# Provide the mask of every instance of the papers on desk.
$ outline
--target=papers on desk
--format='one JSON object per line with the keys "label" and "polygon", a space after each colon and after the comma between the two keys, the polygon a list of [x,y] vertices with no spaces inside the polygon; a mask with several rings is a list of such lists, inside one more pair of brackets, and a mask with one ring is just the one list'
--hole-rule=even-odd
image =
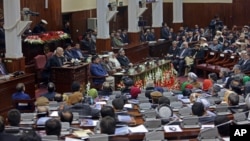
{"label": "papers on desk", "polygon": [[73,136],[74,135],[83,139],[84,137],[85,139],[89,137],[89,135],[93,135],[94,134],[91,130],[87,129],[88,130],[78,130],[73,132]]}
{"label": "papers on desk", "polygon": [[213,124],[209,125],[210,124],[206,125],[202,125],[201,128],[201,129],[210,128],[214,128],[214,125]]}
{"label": "papers on desk", "polygon": [[80,125],[81,126],[96,126],[98,122],[98,120],[86,119],[82,119]]}
{"label": "papers on desk", "polygon": [[129,131],[128,126],[122,126],[124,127],[119,127],[115,129],[115,135],[125,135],[129,133]]}
{"label": "papers on desk", "polygon": [[50,117],[58,117],[59,115],[58,116],[58,111],[53,111],[50,115]]}
{"label": "papers on desk", "polygon": [[186,98],[188,99],[185,98],[185,99],[182,98],[179,100],[183,102],[181,103],[188,104],[190,103],[190,99]]}
{"label": "papers on desk", "polygon": [[124,108],[128,108],[132,109],[133,107],[133,105],[131,104],[126,104],[125,103]]}
{"label": "papers on desk", "polygon": [[105,105],[108,103],[104,101],[99,101],[97,102],[96,103],[96,104]]}
{"label": "papers on desk", "polygon": [[182,132],[182,130],[179,125],[167,125],[165,126],[164,127],[164,131],[167,132]]}
{"label": "papers on desk", "polygon": [[132,133],[144,133],[148,132],[148,128],[147,130],[146,127],[144,125],[140,125],[138,126],[132,127],[128,127],[129,131]]}
{"label": "papers on desk", "polygon": [[118,116],[118,121],[121,122],[129,123],[132,122],[132,119],[130,115],[118,115],[117,118]]}
{"label": "papers on desk", "polygon": [[71,138],[67,137],[66,136],[65,141],[83,141],[81,139]]}
{"label": "papers on desk", "polygon": [[[139,104],[139,100],[135,99],[131,99],[127,101],[129,102],[127,103],[135,104]],[[148,99],[147,100],[148,102]]]}

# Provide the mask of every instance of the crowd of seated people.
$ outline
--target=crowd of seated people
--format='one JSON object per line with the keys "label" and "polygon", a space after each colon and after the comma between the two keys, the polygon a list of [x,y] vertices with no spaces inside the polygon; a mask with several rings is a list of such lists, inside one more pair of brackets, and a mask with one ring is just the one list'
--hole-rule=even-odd
{"label": "crowd of seated people", "polygon": [[111,41],[111,47],[122,47],[129,44],[130,42],[128,37],[127,30],[125,29],[122,30],[120,29],[116,31],[112,31],[110,35]]}

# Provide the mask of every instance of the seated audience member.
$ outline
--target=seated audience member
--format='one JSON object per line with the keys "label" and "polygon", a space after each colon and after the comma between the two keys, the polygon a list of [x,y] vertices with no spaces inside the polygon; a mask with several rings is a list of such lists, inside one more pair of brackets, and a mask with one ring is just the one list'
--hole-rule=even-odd
{"label": "seated audience member", "polygon": [[115,110],[115,112],[119,112],[123,110],[125,104],[123,99],[121,98],[115,98],[112,102],[113,107]]}
{"label": "seated audience member", "polygon": [[116,72],[116,70],[114,66],[113,68],[112,62],[109,61],[109,55],[105,54],[103,56],[102,54],[102,59],[101,64],[102,66],[108,73],[109,74],[111,75]]}
{"label": "seated audience member", "polygon": [[208,75],[208,79],[212,80],[212,82],[213,84],[217,82],[218,78],[217,74],[215,73],[209,73]]}
{"label": "seated audience member", "polygon": [[159,98],[158,101],[158,105],[167,104],[165,105],[170,105],[170,99],[167,97],[163,96]]}
{"label": "seated audience member", "polygon": [[213,51],[218,52],[222,52],[222,45],[220,44],[219,43],[218,39],[214,38],[213,41],[213,43],[208,46],[210,47],[207,47]]}
{"label": "seated audience member", "polygon": [[96,53],[96,45],[92,38],[91,39],[91,35],[90,34],[86,34],[83,36],[83,40],[81,40],[82,50],[85,50],[89,53],[87,54],[95,55]]}
{"label": "seated audience member", "polygon": [[5,133],[5,125],[3,117],[0,116],[0,141],[19,141],[19,137],[17,136],[12,135],[7,133]]}
{"label": "seated audience member", "polygon": [[196,100],[201,101],[199,102],[194,102],[194,104],[192,106],[192,111],[193,115],[195,115],[199,117],[200,124],[201,123],[203,124],[208,123],[212,123],[214,122],[214,118],[217,116],[215,114],[208,110],[209,106],[210,105],[206,99],[202,98]]}
{"label": "seated audience member", "polygon": [[131,90],[131,88],[134,84],[134,82],[132,78],[125,76],[126,77],[122,77],[122,81],[125,87],[122,89],[121,93],[124,94],[130,94]]}
{"label": "seated audience member", "polygon": [[247,110],[247,106],[245,105],[239,105],[239,95],[233,92],[229,94],[228,97],[228,105],[230,110],[234,115],[234,113],[243,112]]}
{"label": "seated audience member", "polygon": [[108,53],[109,55],[109,60],[112,64],[112,66],[116,69],[121,69],[121,65],[117,58],[117,54],[114,53],[114,52],[110,52]]}
{"label": "seated audience member", "polygon": [[47,98],[43,96],[39,97],[38,97],[35,102],[36,103],[34,103],[36,107],[38,107],[45,106],[45,107],[49,106],[49,102],[48,98]]}
{"label": "seated audience member", "polygon": [[229,89],[233,91],[234,92],[239,95],[243,95],[244,94],[243,89],[244,89],[243,86],[243,79],[242,79],[238,77],[234,77],[233,80],[232,78],[229,86]]}
{"label": "seated audience member", "polygon": [[121,48],[118,52],[117,60],[120,62],[121,66],[122,67],[126,67],[124,68],[128,67],[133,65],[132,64],[129,59],[125,54],[125,50]]}
{"label": "seated audience member", "polygon": [[40,135],[34,131],[30,131],[32,132],[24,133],[20,136],[20,140],[18,141],[42,141],[42,139]]}
{"label": "seated audience member", "polygon": [[47,86],[47,91],[49,92],[39,95],[42,96],[43,96],[47,98],[51,101],[53,101],[55,97],[56,94],[55,89],[56,91],[55,84],[53,82],[49,82]]}
{"label": "seated audience member", "polygon": [[191,55],[191,50],[189,49],[188,42],[183,42],[182,46],[184,47],[179,51],[179,52],[176,57],[176,58],[173,62],[173,64],[176,70],[178,70],[178,75],[181,76],[184,74],[182,73],[185,66],[185,59],[186,57]]}
{"label": "seated audience member", "polygon": [[100,62],[101,60],[98,55],[92,57],[92,62],[90,66],[90,72],[92,76],[95,76],[99,78],[93,78],[93,83],[96,85],[102,85],[103,83],[104,81],[105,83],[105,79],[108,75],[108,72],[103,68]]}
{"label": "seated audience member", "polygon": [[146,41],[155,41],[155,36],[153,32],[152,33],[150,29],[147,29],[145,35]]}
{"label": "seated audience member", "polygon": [[205,92],[209,92],[209,91],[212,87],[213,85],[212,80],[208,79],[204,79],[203,82],[202,90]]}
{"label": "seated audience member", "polygon": [[94,88],[92,88],[87,92],[88,96],[89,96],[93,99],[97,98],[98,94],[98,91]]}
{"label": "seated audience member", "polygon": [[179,53],[179,49],[177,45],[177,41],[172,41],[172,46],[170,46],[170,48],[168,52],[166,58],[167,56],[167,60],[168,59],[174,60],[178,54]]}
{"label": "seated audience member", "polygon": [[45,123],[45,129],[46,135],[57,135],[59,138],[61,131],[61,127],[62,129],[60,121],[54,118],[51,119],[48,119]]}
{"label": "seated audience member", "polygon": [[38,107],[37,108],[37,119],[41,118],[42,117],[48,117],[49,115],[49,108],[45,106],[40,106]]}
{"label": "seated audience member", "polygon": [[218,101],[216,102],[221,101],[221,99],[219,95],[218,96],[218,92],[220,92],[221,88],[219,85],[215,84],[214,84],[211,90],[211,94],[210,92],[211,96],[211,97],[215,103],[216,101]]}
{"label": "seated audience member", "polygon": [[64,57],[66,60],[64,61],[71,61],[74,57],[75,59],[73,52],[73,50],[71,44],[67,43],[67,45],[66,43],[64,47],[65,47],[64,53]]}
{"label": "seated audience member", "polygon": [[25,87],[24,83],[18,83],[16,86],[16,90],[17,92],[13,94],[12,95],[12,100],[27,100],[31,99],[28,93],[27,95],[25,92]]}
{"label": "seated audience member", "polygon": [[68,122],[71,126],[73,119],[73,113],[70,111],[60,111],[58,112],[60,119],[60,121],[63,122]]}
{"label": "seated audience member", "polygon": [[205,50],[209,50],[208,49],[207,39],[205,37],[201,37],[200,40],[200,48]]}
{"label": "seated audience member", "polygon": [[150,99],[151,102],[151,94],[150,96],[151,92],[154,92],[155,91],[155,87],[154,82],[153,80],[148,80],[146,83],[146,87],[145,96]]}
{"label": "seated audience member", "polygon": [[118,33],[115,33],[115,35],[113,39],[114,47],[122,47],[128,44],[129,43],[123,43],[123,42],[120,36],[120,33],[116,32]]}
{"label": "seated audience member", "polygon": [[136,99],[141,92],[140,88],[133,86],[132,86],[130,90],[130,94],[132,99]]}
{"label": "seated audience member", "polygon": [[155,90],[156,91],[154,91],[150,93],[152,101],[152,103],[157,104],[158,104],[158,99],[164,95],[160,92]]}
{"label": "seated audience member", "polygon": [[107,96],[112,95],[113,90],[112,87],[111,87],[109,82],[104,82],[102,88],[98,93],[98,95],[103,96]]}
{"label": "seated audience member", "polygon": [[80,86],[79,82],[73,82],[72,84],[72,88],[73,94],[69,95],[68,99],[66,103],[68,104],[66,105],[62,105],[61,110],[68,110],[72,112],[77,112],[80,114],[78,115],[87,116],[92,116],[94,118],[99,117],[99,110],[89,107],[91,106],[87,103],[82,103],[83,97],[82,93],[80,91]]}
{"label": "seated audience member", "polygon": [[115,119],[113,117],[107,116],[103,118],[102,118],[100,122],[100,129],[102,134],[114,135],[113,134],[115,133],[116,123]]}
{"label": "seated audience member", "polygon": [[80,48],[80,44],[78,43],[76,43],[74,48],[72,50],[73,58],[81,60],[84,60],[84,56],[82,50]]}
{"label": "seated audience member", "polygon": [[201,85],[200,82],[197,81],[198,77],[195,73],[191,72],[189,72],[187,76],[188,76],[187,79],[190,85],[191,84],[192,85],[194,89],[201,89]]}
{"label": "seated audience member", "polygon": [[[217,127],[218,129],[218,131],[221,137],[229,137],[230,135],[230,123],[227,123],[228,122],[231,120],[227,117],[229,116],[223,115],[219,115],[215,117],[214,121],[214,125],[219,127]],[[227,124],[225,124],[226,122]],[[222,125],[223,124],[225,125]]]}
{"label": "seated audience member", "polygon": [[120,36],[122,40],[122,41],[125,45],[127,43],[128,45],[129,41],[127,31],[128,30],[124,29],[121,34]]}
{"label": "seated audience member", "polygon": [[49,58],[45,65],[45,68],[42,74],[44,80],[47,82],[50,80],[51,68],[54,67],[59,67],[63,66],[64,60],[64,56],[63,58],[64,51],[62,47],[57,47],[55,51],[54,55],[51,55],[53,56]]}
{"label": "seated audience member", "polygon": [[101,108],[100,113],[102,118],[106,117],[107,116],[113,117],[113,118],[117,120],[115,113],[115,112],[114,108],[108,105],[105,105]]}
{"label": "seated audience member", "polygon": [[240,66],[241,71],[244,72],[249,72],[250,70],[250,55],[248,52],[245,56],[244,60]]}
{"label": "seated audience member", "polygon": [[229,78],[229,70],[225,69],[221,69],[219,73],[219,78],[221,79],[217,80],[217,83],[221,84],[224,88]]}
{"label": "seated audience member", "polygon": [[7,75],[8,73],[4,63],[3,62],[1,56],[0,59],[0,75]]}
{"label": "seated audience member", "polygon": [[15,109],[10,109],[12,110],[8,111],[7,118],[7,120],[9,124],[9,126],[17,126],[18,127],[20,123],[21,119],[21,114],[19,110]]}

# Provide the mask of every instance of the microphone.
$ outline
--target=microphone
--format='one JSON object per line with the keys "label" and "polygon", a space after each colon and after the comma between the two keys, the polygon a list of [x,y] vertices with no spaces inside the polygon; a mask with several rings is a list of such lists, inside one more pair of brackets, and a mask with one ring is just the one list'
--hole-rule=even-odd
{"label": "microphone", "polygon": [[29,11],[24,11],[24,13],[25,15],[38,16],[41,14],[37,12],[35,12],[28,10]]}

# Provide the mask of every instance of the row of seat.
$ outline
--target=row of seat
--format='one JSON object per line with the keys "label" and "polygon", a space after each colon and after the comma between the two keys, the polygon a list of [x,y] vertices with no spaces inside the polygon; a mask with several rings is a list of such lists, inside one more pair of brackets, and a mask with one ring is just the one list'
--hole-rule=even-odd
{"label": "row of seat", "polygon": [[222,68],[226,69],[227,70],[231,70],[235,64],[239,61],[239,56],[236,54],[226,53],[210,51],[206,51],[205,56],[203,59],[199,59],[195,60],[195,62],[194,66],[196,74],[199,71],[197,70],[202,70],[203,72],[203,77],[206,78],[208,73],[209,72],[213,72],[218,74]]}

